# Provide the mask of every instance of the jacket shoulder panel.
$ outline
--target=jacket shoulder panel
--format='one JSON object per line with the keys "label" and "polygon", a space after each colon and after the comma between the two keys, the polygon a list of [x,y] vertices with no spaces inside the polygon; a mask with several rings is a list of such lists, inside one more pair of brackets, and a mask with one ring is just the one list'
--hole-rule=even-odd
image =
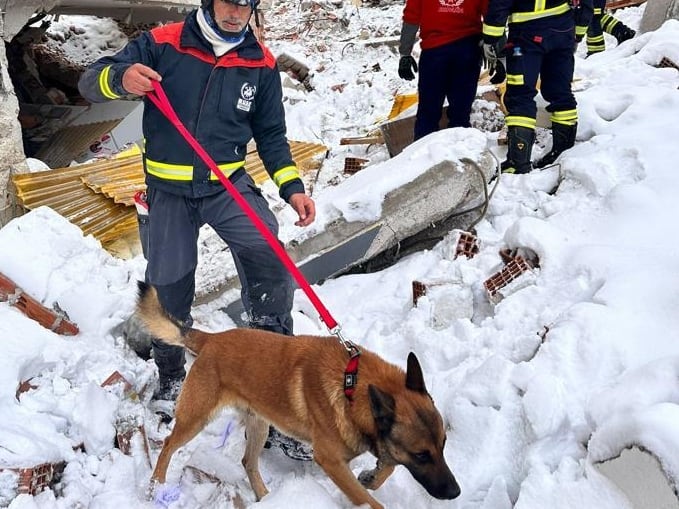
{"label": "jacket shoulder panel", "polygon": [[178,22],[154,28],[149,31],[153,39],[157,44],[167,43],[177,47],[179,46],[180,37],[184,26],[184,22]]}
{"label": "jacket shoulder panel", "polygon": [[185,23],[179,22],[155,28],[150,31],[151,36],[155,43],[160,45],[165,44],[170,46],[179,53],[187,54],[207,63],[214,64],[215,60],[214,56],[206,53],[194,47],[186,47],[181,45],[181,39]]}

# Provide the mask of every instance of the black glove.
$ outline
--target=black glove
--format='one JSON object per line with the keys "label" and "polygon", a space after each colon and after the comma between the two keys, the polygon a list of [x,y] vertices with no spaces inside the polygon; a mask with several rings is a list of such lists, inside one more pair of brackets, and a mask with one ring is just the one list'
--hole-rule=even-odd
{"label": "black glove", "polygon": [[504,59],[500,58],[496,62],[495,72],[493,74],[489,74],[490,76],[490,83],[494,85],[498,85],[506,80],[506,70],[504,62]]}
{"label": "black glove", "polygon": [[398,72],[399,77],[406,80],[410,81],[416,78],[415,77],[414,72],[418,72],[418,67],[416,62],[414,58],[409,55],[401,56],[399,63]]}

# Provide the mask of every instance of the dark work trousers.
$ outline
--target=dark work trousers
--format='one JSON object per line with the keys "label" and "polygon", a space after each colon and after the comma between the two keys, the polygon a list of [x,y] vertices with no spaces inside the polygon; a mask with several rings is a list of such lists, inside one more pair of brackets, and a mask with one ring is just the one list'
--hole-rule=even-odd
{"label": "dark work trousers", "polygon": [[413,136],[416,140],[438,130],[445,98],[448,100],[448,127],[469,127],[472,104],[475,98],[481,65],[480,35],[474,35],[434,48],[422,50],[419,62],[418,105]]}
{"label": "dark work trousers", "polygon": [[606,0],[593,0],[593,15],[587,31],[587,53],[590,54],[600,52],[605,50],[605,43],[602,25],[602,18],[605,8]]}
{"label": "dark work trousers", "polygon": [[[149,214],[145,232],[148,236],[145,249],[147,260],[146,281],[157,288],[160,302],[168,313],[187,324],[191,323],[190,313],[195,291],[195,272],[198,254],[197,243],[200,227],[208,223],[230,248],[242,287],[241,295],[251,326],[290,335],[293,329],[291,313],[293,297],[292,279],[282,263],[251,220],[226,190],[206,197],[193,199],[150,188],[147,192]],[[278,232],[278,224],[259,188],[244,171],[233,183],[238,190],[275,236]],[[161,378],[177,378],[184,375],[184,352],[182,348],[153,341],[154,356]]]}
{"label": "dark work trousers", "polygon": [[508,113],[508,126],[510,117],[524,117],[535,119],[537,110],[534,98],[537,92],[536,84],[539,76],[541,81],[540,90],[543,97],[549,103],[546,109],[550,112],[572,110],[576,108],[576,101],[571,89],[574,67],[574,55],[575,41],[574,28],[559,31],[551,29],[545,29],[535,33],[513,30],[510,24],[508,47],[506,51],[507,75],[507,86],[504,100]]}

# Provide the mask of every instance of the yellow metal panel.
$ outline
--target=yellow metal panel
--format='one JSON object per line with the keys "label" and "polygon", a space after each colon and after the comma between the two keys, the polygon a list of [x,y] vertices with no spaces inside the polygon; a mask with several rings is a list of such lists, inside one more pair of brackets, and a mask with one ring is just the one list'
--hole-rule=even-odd
{"label": "yellow metal panel", "polygon": [[[91,234],[101,242],[104,247],[115,253],[119,253],[119,244],[122,238],[128,245],[130,238],[136,235],[137,224],[133,198],[135,192],[146,189],[141,155],[138,151],[132,150],[113,158],[80,165],[32,173],[17,174],[12,177],[20,201],[25,208],[32,209],[45,205],[50,207],[81,229],[85,235]],[[292,141],[290,145],[293,157],[302,171],[312,158],[328,151],[324,145]],[[259,185],[269,178],[256,151],[252,150],[247,154],[245,169]]]}

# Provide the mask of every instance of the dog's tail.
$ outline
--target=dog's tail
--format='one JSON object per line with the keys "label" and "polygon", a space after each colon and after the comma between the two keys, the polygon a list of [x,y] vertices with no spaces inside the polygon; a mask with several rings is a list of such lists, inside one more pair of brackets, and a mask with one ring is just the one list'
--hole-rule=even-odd
{"label": "dog's tail", "polygon": [[138,280],[138,297],[136,310],[136,314],[146,329],[149,334],[166,343],[172,345],[185,347],[185,335],[188,329],[182,326],[180,322],[169,315],[162,307],[159,301],[156,289],[144,282]]}

